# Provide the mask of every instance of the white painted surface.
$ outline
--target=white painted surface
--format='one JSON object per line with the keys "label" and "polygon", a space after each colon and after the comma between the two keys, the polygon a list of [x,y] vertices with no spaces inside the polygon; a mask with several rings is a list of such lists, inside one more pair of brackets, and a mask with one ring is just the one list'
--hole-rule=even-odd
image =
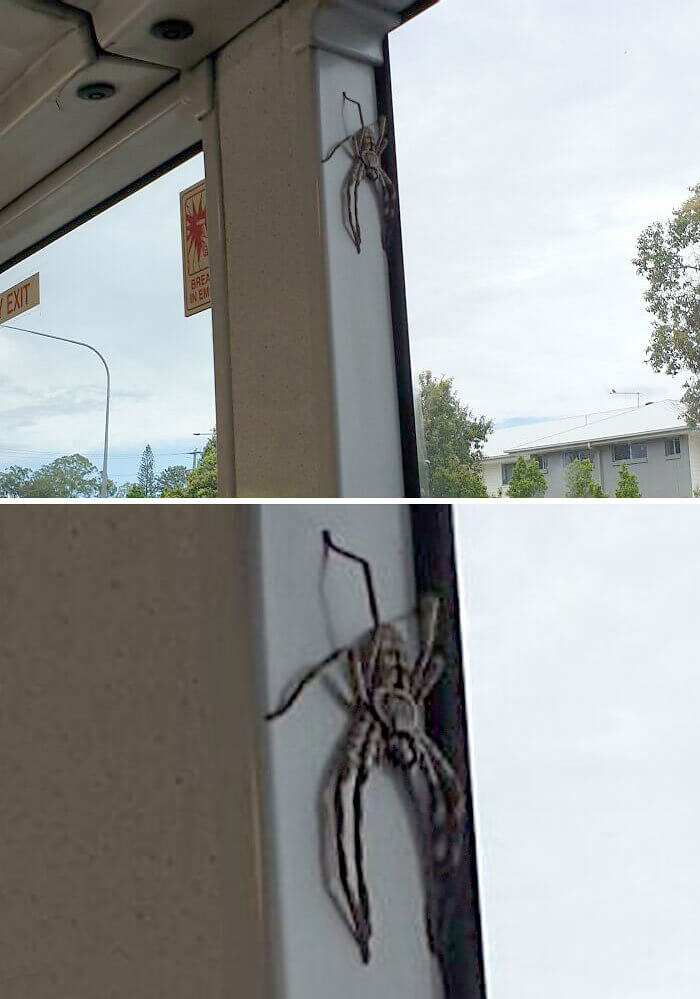
{"label": "white painted surface", "polygon": [[[264,727],[268,750],[266,842],[266,867],[273,884],[270,901],[275,932],[276,999],[428,999],[441,996],[424,935],[423,893],[410,821],[390,774],[380,772],[371,777],[366,796],[366,864],[374,927],[371,964],[363,966],[355,943],[323,888],[320,872],[318,798],[324,768],[346,723],[346,714],[332,701],[322,683],[311,685],[288,715]],[[277,506],[259,508],[261,554],[259,638],[262,695],[267,706],[275,706],[285,685],[307,665],[322,658],[340,644],[354,640],[371,625],[361,568],[332,553],[324,565],[321,531],[327,527],[338,542],[372,559],[381,614],[390,617],[411,610],[415,600],[408,508],[392,506]]]}

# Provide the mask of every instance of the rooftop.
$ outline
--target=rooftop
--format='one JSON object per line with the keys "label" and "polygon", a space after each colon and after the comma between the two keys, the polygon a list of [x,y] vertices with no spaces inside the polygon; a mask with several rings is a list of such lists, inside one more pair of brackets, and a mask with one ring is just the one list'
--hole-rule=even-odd
{"label": "rooftop", "polygon": [[570,445],[579,445],[619,439],[662,434],[686,429],[687,425],[681,404],[673,400],[664,400],[637,407],[627,408],[503,428],[494,430],[488,439],[484,448],[484,457],[492,458],[521,451],[525,452],[560,449]]}

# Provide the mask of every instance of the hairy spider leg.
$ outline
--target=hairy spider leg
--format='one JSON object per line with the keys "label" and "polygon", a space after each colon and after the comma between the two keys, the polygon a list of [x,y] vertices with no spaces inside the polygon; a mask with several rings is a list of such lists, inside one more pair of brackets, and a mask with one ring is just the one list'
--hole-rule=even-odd
{"label": "hairy spider leg", "polygon": [[363,790],[369,776],[370,765],[376,737],[376,730],[372,726],[362,749],[360,766],[357,775],[353,792],[354,842],[354,851],[358,896],[362,920],[358,935],[358,942],[364,963],[368,963],[370,958],[369,946],[372,932],[369,897],[365,878],[362,833],[363,809]]}
{"label": "hairy spider leg", "polygon": [[377,139],[375,145],[376,151],[378,156],[381,156],[386,149],[388,144],[387,129],[387,119],[385,115],[380,115],[377,121]]}
{"label": "hairy spider leg", "polygon": [[[361,253],[361,235],[358,214],[358,190],[364,168],[360,159],[355,159],[344,183],[348,224],[352,240],[358,253]],[[354,216],[353,213],[353,192],[354,194]]]}
{"label": "hairy spider leg", "polygon": [[358,107],[360,120],[362,128],[364,130],[365,126],[362,109],[360,102],[356,100],[349,97],[348,96],[344,90],[343,93],[343,100],[354,104]]}
{"label": "hairy spider leg", "polygon": [[419,809],[424,844],[423,849],[423,860],[426,901],[425,908],[426,933],[430,951],[437,954],[437,942],[441,934],[438,929],[441,920],[438,902],[440,879],[436,871],[433,844],[433,834],[434,824],[440,808],[438,797],[439,781],[424,747],[420,745],[418,753],[418,766],[424,778],[428,797],[428,810]]}
{"label": "hairy spider leg", "polygon": [[453,898],[453,874],[459,862],[464,835],[464,825],[466,814],[462,792],[454,772],[430,738],[423,733],[419,739],[418,765],[425,779],[428,793],[428,814],[423,816],[425,835],[424,861],[425,865],[426,917],[426,929],[430,948],[435,954],[443,936]]}
{"label": "hairy spider leg", "polygon": [[356,133],[351,133],[338,142],[333,146],[329,152],[320,162],[324,163],[328,162],[339,148],[354,137]]}
{"label": "hairy spider leg", "polygon": [[277,709],[265,715],[266,721],[272,721],[282,716],[289,710],[308,684],[318,676],[329,666],[348,652],[348,647],[342,647],[334,651],[318,663],[309,668],[293,688]]}
{"label": "hairy spider leg", "polygon": [[[456,773],[432,739],[425,733],[421,733],[419,742],[429,758],[436,774],[443,800],[444,808],[442,820],[434,826],[443,840],[440,856],[436,855],[436,860],[443,863],[450,870],[456,867],[460,859],[465,830],[466,808],[464,794]],[[436,844],[440,841],[436,839]]]}
{"label": "hairy spider leg", "polygon": [[[340,899],[333,890],[333,885],[329,884],[332,894],[339,902],[359,947],[365,964],[369,959],[369,941],[371,933],[368,896],[364,875],[361,839],[362,815],[361,796],[372,762],[376,762],[379,736],[378,727],[367,711],[355,718],[349,729],[338,765],[331,777],[326,795],[327,848],[333,843],[337,866],[337,874],[343,894]],[[355,842],[352,854],[353,862],[352,879],[357,886],[356,895],[351,884],[351,873],[345,846],[345,808],[344,791],[350,781],[355,781],[353,788],[353,832]],[[331,882],[333,866],[327,857],[327,875]]]}
{"label": "hairy spider leg", "polygon": [[422,648],[414,666],[412,674],[411,691],[417,703],[422,702],[433,688],[444,668],[444,660],[434,655],[434,648],[439,607],[439,598],[433,594],[424,594],[419,601],[418,612]]}
{"label": "hairy spider leg", "polygon": [[377,180],[381,188],[383,203],[383,214],[382,243],[386,250],[388,243],[389,225],[395,217],[396,193],[393,183],[381,166],[376,168]]}
{"label": "hairy spider leg", "polygon": [[339,546],[332,540],[330,531],[324,530],[322,535],[325,547],[333,551],[342,556],[358,563],[362,566],[364,574],[370,608],[373,624],[376,630],[379,626],[380,620],[371,567],[368,560]]}

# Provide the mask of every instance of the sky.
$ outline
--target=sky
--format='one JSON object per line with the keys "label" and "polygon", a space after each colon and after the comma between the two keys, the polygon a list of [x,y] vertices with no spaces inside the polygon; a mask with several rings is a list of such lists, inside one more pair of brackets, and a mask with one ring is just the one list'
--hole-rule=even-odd
{"label": "sky", "polygon": [[[651,221],[666,218],[700,176],[700,134],[687,110],[687,99],[696,89],[700,9],[689,0],[663,5],[651,0],[594,0],[584,5],[567,0],[443,0],[390,35],[413,368],[450,376],[463,403],[500,424],[614,409],[609,389],[641,391],[643,401],[681,396],[681,380],[655,374],[644,360],[650,324],[643,302],[644,285],[631,263],[638,234]],[[188,319],[183,317],[178,194],[205,175],[200,156],[58,241],[0,278],[0,291],[40,269],[43,305],[22,317],[30,328],[88,340],[105,353],[113,374],[110,475],[119,484],[134,479],[145,443],[153,445],[157,468],[183,463],[215,421],[210,312]],[[0,330],[0,469],[14,463],[35,467],[59,455],[80,451],[99,463],[102,446],[104,374],[90,352]]]}
{"label": "sky", "polygon": [[[184,318],[179,193],[204,178],[203,155],[199,155],[0,276],[1,291],[39,270],[42,304],[9,324],[89,342],[105,355],[112,377],[109,475],[117,486],[136,479],[142,451],[149,442],[154,452],[157,472],[170,465],[192,466],[191,451],[202,448],[207,438],[192,435],[209,432],[215,425],[215,409],[211,312]],[[63,454],[82,453],[101,469],[104,440],[106,377],[100,361],[90,351],[0,328],[0,470],[14,464],[35,468]]]}
{"label": "sky", "polygon": [[688,95],[696,92],[700,8],[689,0],[660,4],[654,0],[592,0],[586,4],[565,0],[443,0],[390,36],[407,290],[414,370],[450,375],[461,399],[478,413],[498,421],[573,415],[612,408],[610,389],[642,391],[642,401],[680,397],[682,380],[656,374],[643,362],[651,323],[643,302],[644,283],[631,263],[640,231],[652,221],[666,219],[685,199],[688,187],[700,181],[700,130],[689,125]]}
{"label": "sky", "polygon": [[696,666],[697,572],[700,550],[696,510],[686,503],[673,510],[674,533],[655,504],[530,504],[524,503],[461,505],[456,514],[472,759],[489,999],[695,999],[700,971],[696,931],[700,886],[697,846],[700,676]]}

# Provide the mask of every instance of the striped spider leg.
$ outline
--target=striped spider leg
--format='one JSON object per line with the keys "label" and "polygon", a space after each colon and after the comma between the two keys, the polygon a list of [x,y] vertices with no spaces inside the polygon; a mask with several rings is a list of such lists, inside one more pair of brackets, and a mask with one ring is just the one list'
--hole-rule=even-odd
{"label": "striped spider leg", "polygon": [[381,159],[388,145],[388,127],[386,117],[382,114],[374,125],[365,125],[361,104],[343,92],[343,100],[356,105],[358,109],[361,125],[360,129],[335,144],[323,159],[323,163],[328,162],[339,148],[349,141],[352,162],[343,185],[343,193],[349,231],[358,254],[361,252],[362,239],[359,218],[358,199],[360,185],[365,179],[379,186],[383,204],[382,219],[382,245],[387,248],[389,227],[396,214],[397,204],[397,196],[395,187],[391,179],[381,165]]}
{"label": "striped spider leg", "polygon": [[426,786],[424,793],[413,798],[421,809],[425,835],[426,923],[431,950],[442,933],[446,892],[460,855],[465,817],[464,793],[450,765],[423,727],[423,704],[442,673],[443,661],[433,652],[439,603],[437,596],[424,596],[420,602],[421,650],[414,664],[410,662],[406,639],[392,623],[381,623],[369,562],[336,545],[324,531],[325,547],[359,563],[363,567],[373,627],[366,639],[337,650],[305,672],[277,709],[266,716],[270,720],[281,717],[291,708],[306,686],[332,664],[342,659],[346,662],[352,696],[343,703],[351,717],[322,791],[324,822],[324,857],[327,885],[348,923],[365,963],[369,962],[372,931],[369,895],[364,872],[363,817],[363,792],[373,768],[387,762],[411,780],[420,774]]}

